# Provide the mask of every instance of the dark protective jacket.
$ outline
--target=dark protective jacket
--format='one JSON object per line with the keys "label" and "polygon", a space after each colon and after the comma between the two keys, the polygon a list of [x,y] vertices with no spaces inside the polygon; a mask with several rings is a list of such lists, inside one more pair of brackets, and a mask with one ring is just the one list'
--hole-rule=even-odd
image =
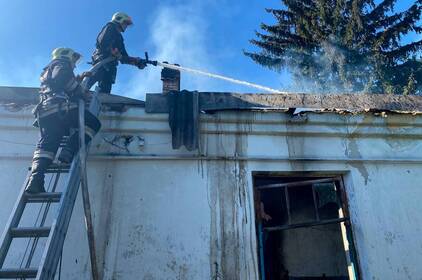
{"label": "dark protective jacket", "polygon": [[71,99],[75,97],[81,97],[83,92],[81,87],[77,78],[74,74],[73,69],[74,68],[71,64],[71,62],[65,59],[55,59],[48,64],[44,69],[40,77],[41,85],[40,93],[44,96],[60,96],[64,98]]}
{"label": "dark protective jacket", "polygon": [[75,77],[71,63],[71,62],[65,59],[56,59],[52,61],[44,68],[40,78],[41,83],[40,94],[40,102],[34,111],[39,117],[43,117],[59,111],[63,108],[67,110],[77,106],[76,102],[78,98],[83,98],[83,89],[80,84],[77,77]]}
{"label": "dark protective jacket", "polygon": [[[124,41],[123,37],[119,29],[118,23],[110,22],[104,26],[100,32],[97,37],[96,44],[96,48],[92,56],[93,64],[98,62],[113,55],[113,51],[116,50],[121,54],[120,62],[124,64],[133,64],[133,58],[129,56],[125,48]],[[117,60],[114,64],[117,65]]]}

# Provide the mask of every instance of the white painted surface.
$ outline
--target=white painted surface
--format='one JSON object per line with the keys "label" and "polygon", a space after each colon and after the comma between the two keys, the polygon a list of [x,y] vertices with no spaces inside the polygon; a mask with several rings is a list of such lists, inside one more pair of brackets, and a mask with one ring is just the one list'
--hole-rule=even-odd
{"label": "white painted surface", "polygon": [[[146,114],[139,107],[118,115],[110,113],[103,117],[103,128],[96,140],[88,165],[89,186],[93,208],[100,263],[105,279],[223,279],[258,279],[252,182],[252,171],[317,171],[344,174],[356,243],[363,279],[422,279],[422,216],[422,187],[420,180],[422,161],[422,117],[409,115],[389,115],[386,119],[369,114],[355,115],[323,114],[309,113],[301,117],[292,118],[285,113],[223,112],[201,117],[201,151],[172,150],[166,114]],[[32,119],[29,108],[12,112],[2,107],[0,111],[0,191],[0,228],[4,227],[24,178],[37,137],[37,130],[31,127]],[[65,245],[62,279],[89,279],[89,261],[83,221],[83,210],[79,196]],[[145,139],[145,145],[141,147],[138,137],[125,149],[107,144],[117,135],[134,135]],[[15,250],[9,262],[17,264],[21,250]],[[124,142],[115,141],[118,147]]]}

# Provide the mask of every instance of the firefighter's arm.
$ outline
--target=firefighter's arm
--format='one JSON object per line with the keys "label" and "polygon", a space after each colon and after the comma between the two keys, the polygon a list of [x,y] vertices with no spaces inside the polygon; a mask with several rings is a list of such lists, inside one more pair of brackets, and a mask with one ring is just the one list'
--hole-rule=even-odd
{"label": "firefighter's arm", "polygon": [[[89,90],[85,90],[79,85],[79,86],[72,95],[83,99],[87,102],[91,100],[92,96],[91,92]],[[81,84],[81,83],[85,77],[92,77],[93,73],[89,71],[85,71],[80,74],[76,75],[75,79],[76,79],[78,83]]]}
{"label": "firefighter's arm", "polygon": [[[52,78],[56,80],[56,83],[60,83],[63,91],[67,93],[69,97],[84,98],[82,99],[87,100],[86,92],[82,87],[79,80],[78,76],[75,76],[72,68],[63,66],[59,66],[61,67],[55,67],[52,74]],[[89,74],[83,73],[82,72],[82,76],[87,75]],[[55,72],[56,68],[58,68],[57,71],[56,70]]]}
{"label": "firefighter's arm", "polygon": [[121,56],[123,57],[120,60],[120,61],[122,64],[126,64],[133,65],[139,68],[140,69],[144,69],[147,65],[144,60],[138,57],[131,57],[129,56],[125,57]]}
{"label": "firefighter's arm", "polygon": [[86,90],[78,83],[77,87],[72,91],[69,92],[69,94],[70,96],[75,98],[82,99],[87,102],[91,100],[92,96],[92,94],[87,90]]}
{"label": "firefighter's arm", "polygon": [[122,38],[120,49],[120,59],[119,59],[122,64],[126,64],[133,65],[139,68],[140,69],[144,69],[147,65],[144,61],[144,60],[138,57],[133,57],[129,56],[126,50],[123,39]]}

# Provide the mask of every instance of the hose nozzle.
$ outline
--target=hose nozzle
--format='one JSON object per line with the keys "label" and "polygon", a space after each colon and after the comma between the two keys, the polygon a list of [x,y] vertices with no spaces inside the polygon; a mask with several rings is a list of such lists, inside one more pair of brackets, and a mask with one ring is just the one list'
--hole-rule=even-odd
{"label": "hose nozzle", "polygon": [[157,61],[153,61],[149,60],[148,52],[145,52],[145,57],[144,61],[146,64],[150,64],[154,66],[157,66],[158,62]]}

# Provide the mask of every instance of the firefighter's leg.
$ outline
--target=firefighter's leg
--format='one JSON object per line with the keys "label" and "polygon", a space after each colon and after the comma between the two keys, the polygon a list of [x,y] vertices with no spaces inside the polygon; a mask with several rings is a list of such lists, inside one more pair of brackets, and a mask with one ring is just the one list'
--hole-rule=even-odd
{"label": "firefighter's leg", "polygon": [[40,120],[41,130],[41,136],[39,140],[33,157],[31,170],[31,174],[29,179],[25,190],[29,193],[34,193],[45,192],[44,183],[45,172],[48,167],[53,161],[59,145],[65,131],[64,127],[57,118],[53,115],[48,118]]}
{"label": "firefighter's leg", "polygon": [[44,150],[37,148],[35,152],[34,151],[34,156],[32,161],[31,174],[25,190],[29,193],[36,193],[45,192],[44,183],[45,171],[51,163],[54,158],[54,153]]}
{"label": "firefighter's leg", "polygon": [[[78,152],[79,148],[79,133],[77,132],[70,136],[69,140],[65,148],[63,148],[59,156],[59,161],[69,163],[72,161],[74,155]],[[85,143],[86,145],[91,141],[101,128],[101,124],[99,120],[92,114],[86,110],[85,113]],[[76,128],[79,122],[78,119],[78,112],[72,109],[71,116],[72,123]]]}
{"label": "firefighter's leg", "polygon": [[103,68],[98,69],[96,73],[90,77],[89,76],[89,80],[87,84],[87,90],[91,89],[91,88],[95,83],[100,81],[102,78],[104,74],[105,69],[102,67]]}
{"label": "firefighter's leg", "polygon": [[106,80],[102,80],[101,82],[100,80],[98,84],[99,88],[99,92],[103,93],[107,93],[110,94],[111,92],[112,87],[112,83],[110,81]]}
{"label": "firefighter's leg", "polygon": [[110,93],[112,88],[112,86],[115,82],[116,77],[117,69],[115,66],[111,66],[103,71],[101,78],[98,82],[98,84],[101,93]]}

